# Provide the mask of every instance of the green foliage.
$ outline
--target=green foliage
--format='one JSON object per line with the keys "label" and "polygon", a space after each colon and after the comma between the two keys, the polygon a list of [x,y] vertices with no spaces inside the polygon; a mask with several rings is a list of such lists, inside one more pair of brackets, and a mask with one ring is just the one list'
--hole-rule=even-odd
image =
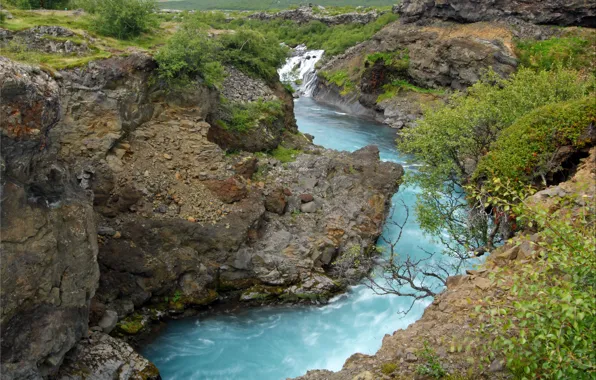
{"label": "green foliage", "polygon": [[69,0],[8,0],[7,3],[16,7],[20,9],[66,9],[69,5]]}
{"label": "green foliage", "polygon": [[401,152],[408,154],[423,165],[418,172],[410,174],[406,180],[421,187],[416,206],[417,217],[423,230],[440,240],[445,231],[467,251],[488,244],[492,244],[489,219],[471,219],[467,203],[457,199],[457,194],[462,192],[460,187],[468,182],[476,167],[478,160],[490,151],[492,145],[504,129],[512,125],[519,119],[538,108],[555,103],[579,99],[585,96],[591,83],[574,70],[557,68],[551,71],[535,71],[531,69],[521,69],[508,79],[503,79],[492,73],[468,89],[467,94],[455,93],[446,104],[433,109],[427,109],[423,119],[419,121],[417,127],[404,130],[398,146]]}
{"label": "green foliage", "polygon": [[496,337],[490,349],[503,354],[509,369],[520,379],[593,379],[596,374],[596,358],[594,351],[596,340],[594,333],[596,326],[596,261],[594,257],[596,252],[595,207],[594,201],[575,193],[570,203],[577,205],[581,201],[585,206],[572,215],[572,211],[562,209],[554,216],[548,209],[529,205],[518,196],[513,203],[502,201],[501,207],[510,206],[518,216],[518,222],[538,228],[541,238],[533,243],[542,258],[521,266],[513,273],[497,274],[496,281],[507,281],[509,292],[504,296],[486,300],[486,306],[476,308],[488,318],[488,323],[483,324],[482,330]]}
{"label": "green foliage", "polygon": [[287,50],[282,47],[277,40],[269,36],[245,28],[241,28],[234,33],[228,33],[224,34],[219,38],[222,48],[220,58],[223,62],[233,65],[247,74],[262,78],[268,81],[275,81],[278,77],[277,72],[277,68],[283,65],[287,57]]}
{"label": "green foliage", "polygon": [[276,159],[282,162],[283,163],[287,163],[295,161],[297,156],[301,153],[301,152],[302,151],[284,147],[283,145],[279,145],[278,147],[271,152],[271,156]]}
{"label": "green foliage", "polygon": [[432,348],[428,344],[428,342],[424,342],[424,348],[418,351],[417,354],[423,362],[416,367],[416,374],[424,376],[428,376],[435,379],[439,379],[444,377],[447,373],[443,367],[438,357]]}
{"label": "green foliage", "polygon": [[128,39],[138,36],[142,33],[147,32],[158,26],[155,14],[156,4],[156,0],[103,0],[97,4],[92,24],[92,28],[102,35],[115,37],[119,39]]}
{"label": "green foliage", "polygon": [[180,29],[155,55],[154,57],[158,65],[158,74],[161,79],[175,86],[184,86],[189,84],[196,75],[200,76],[208,86],[219,87],[225,78],[225,74],[224,69],[219,60],[218,52],[221,47],[218,41],[208,36],[207,32],[204,27],[195,27],[185,24]]}
{"label": "green foliage", "polygon": [[496,177],[529,183],[539,176],[543,176],[553,170],[558,163],[552,161],[558,148],[569,144],[579,149],[589,142],[588,129],[596,123],[596,103],[591,96],[582,99],[546,105],[529,113],[504,130],[492,146],[490,152],[482,158],[474,174],[476,178]]}
{"label": "green foliage", "polygon": [[261,99],[255,102],[241,103],[223,103],[224,111],[230,116],[226,116],[226,120],[219,120],[218,122],[223,128],[237,132],[245,132],[255,127],[260,123],[264,123],[270,125],[278,119],[283,116],[282,104],[280,100],[265,101]]}
{"label": "green foliage", "polygon": [[342,53],[348,48],[366,40],[367,40],[387,24],[396,20],[398,16],[390,12],[381,16],[373,22],[364,25],[357,23],[345,24],[330,26],[318,21],[313,21],[303,24],[298,24],[289,20],[279,20],[263,21],[238,17],[231,21],[227,20],[226,14],[219,12],[211,12],[207,13],[198,13],[192,16],[193,22],[206,24],[213,29],[224,30],[238,30],[243,28],[258,32],[264,35],[292,46],[305,44],[312,49],[323,49],[329,57]]}
{"label": "green foliage", "polygon": [[356,90],[356,86],[351,80],[349,74],[344,70],[339,70],[332,73],[326,72],[319,72],[319,75],[329,82],[333,84],[342,89],[343,90],[339,93],[344,96],[350,94]]}
{"label": "green foliage", "polygon": [[383,61],[384,65],[388,67],[392,67],[400,73],[405,73],[409,67],[410,61],[409,53],[407,49],[390,52],[376,52],[367,56],[365,61],[369,64],[374,64],[379,61]]}
{"label": "green foliage", "polygon": [[398,367],[396,363],[384,363],[381,367],[381,372],[386,375],[389,375],[395,371]]}
{"label": "green foliage", "polygon": [[[203,10],[214,10],[218,9],[229,10],[261,10],[289,8],[289,7],[308,3],[307,1],[299,0],[281,0],[277,1],[265,0],[177,0],[173,1],[166,1],[160,2],[160,6],[164,8],[188,10],[194,9]],[[331,6],[340,7],[342,8],[336,11],[329,9],[332,14],[339,12],[354,11],[354,7],[361,6],[367,7],[390,6],[394,4],[396,0],[318,0],[317,4],[326,7]]]}
{"label": "green foliage", "polygon": [[567,37],[554,37],[544,41],[528,40],[518,41],[516,45],[516,52],[522,65],[526,67],[537,69],[551,69],[557,65],[561,65],[578,69],[593,67],[594,53],[594,42],[591,43],[588,39],[576,36],[571,36]]}
{"label": "green foliage", "polygon": [[232,65],[249,75],[262,78],[268,81],[274,81],[277,77],[277,68],[282,65],[287,56],[287,50],[272,38],[247,29],[240,29],[233,33],[224,33],[218,37],[211,37],[208,33],[208,26],[201,22],[203,16],[197,14],[197,17],[185,22],[174,35],[154,56],[159,66],[159,77],[170,84],[181,85],[188,84],[198,75],[210,86],[219,87],[225,78],[224,64]]}

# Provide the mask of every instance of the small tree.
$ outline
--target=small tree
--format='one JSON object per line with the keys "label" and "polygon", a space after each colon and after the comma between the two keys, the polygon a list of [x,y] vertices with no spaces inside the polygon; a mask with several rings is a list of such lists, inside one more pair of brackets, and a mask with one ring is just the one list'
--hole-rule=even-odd
{"label": "small tree", "polygon": [[115,37],[119,39],[129,39],[138,36],[142,33],[150,31],[157,26],[157,19],[155,15],[156,5],[156,0],[104,0],[96,4],[95,15],[93,22],[93,28],[99,33],[103,35]]}

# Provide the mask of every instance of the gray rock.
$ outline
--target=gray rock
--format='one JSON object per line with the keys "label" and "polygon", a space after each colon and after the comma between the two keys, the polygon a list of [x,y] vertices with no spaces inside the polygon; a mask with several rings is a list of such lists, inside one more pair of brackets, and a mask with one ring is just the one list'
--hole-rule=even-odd
{"label": "gray rock", "polygon": [[93,332],[88,339],[83,339],[67,356],[59,372],[54,378],[60,380],[97,380],[110,379],[129,380],[138,379],[157,380],[161,378],[155,365],[144,358],[135,351],[126,343],[103,333]]}
{"label": "gray rock", "polygon": [[317,202],[308,202],[310,203],[305,203],[300,206],[301,211],[307,213],[312,213],[316,212],[319,208],[316,203]]}
{"label": "gray rock", "polygon": [[102,319],[99,321],[98,326],[102,329],[104,333],[109,334],[115,327],[118,321],[118,314],[116,311],[112,310],[106,310],[106,311]]}
{"label": "gray rock", "polygon": [[400,5],[393,8],[394,13],[399,13],[403,22],[411,22],[431,18],[436,18],[464,23],[500,20],[512,16],[537,24],[551,24],[565,26],[581,26],[592,27],[596,26],[596,3],[592,1],[576,0],[545,0],[541,1],[527,0],[516,1],[512,0],[456,0],[446,1],[424,0],[404,0]]}

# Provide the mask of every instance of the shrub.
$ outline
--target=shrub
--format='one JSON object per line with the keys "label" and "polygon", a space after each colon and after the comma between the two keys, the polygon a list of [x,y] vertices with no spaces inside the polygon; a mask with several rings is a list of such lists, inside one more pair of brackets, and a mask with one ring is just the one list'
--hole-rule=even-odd
{"label": "shrub", "polygon": [[45,9],[63,9],[69,5],[69,0],[8,0],[7,3],[15,6],[21,9],[38,9],[42,8]]}
{"label": "shrub", "polygon": [[474,175],[476,178],[487,177],[496,177],[529,183],[537,177],[544,176],[555,168],[558,163],[552,161],[556,151],[560,146],[571,145],[580,148],[589,142],[587,136],[589,127],[596,123],[596,103],[592,97],[587,97],[579,100],[569,101],[543,106],[529,113],[504,130],[492,146],[490,152],[482,158]]}
{"label": "shrub", "polygon": [[397,368],[398,367],[397,364],[393,363],[384,363],[381,367],[381,372],[386,375],[389,375],[394,372]]}
{"label": "shrub", "polygon": [[221,60],[226,63],[233,65],[247,74],[262,78],[271,82],[278,78],[277,69],[284,64],[288,53],[287,48],[282,47],[276,39],[270,37],[257,32],[242,28],[234,33],[228,33],[224,34],[219,37],[222,46],[221,55]]}
{"label": "shrub", "polygon": [[409,53],[407,49],[403,49],[392,52],[376,52],[367,56],[365,61],[370,64],[374,64],[379,61],[382,60],[385,66],[391,67],[400,73],[405,73],[409,67],[410,60]]}
{"label": "shrub", "polygon": [[204,27],[194,27],[186,24],[181,27],[181,29],[169,39],[165,46],[158,51],[155,55],[155,59],[158,64],[158,74],[161,79],[175,86],[184,86],[190,84],[194,77],[200,76],[208,86],[217,87],[221,85],[225,76],[224,68],[218,60],[218,51],[221,47],[216,40],[208,36],[207,32]]}
{"label": "shrub", "polygon": [[490,151],[492,145],[498,138],[502,131],[535,109],[559,102],[576,100],[585,96],[591,84],[575,70],[557,68],[551,71],[536,71],[524,68],[506,80],[492,73],[468,89],[467,94],[457,93],[451,96],[445,105],[425,110],[424,117],[415,128],[403,130],[398,146],[400,152],[408,154],[423,165],[418,171],[408,175],[407,181],[420,187],[415,210],[422,230],[440,240],[446,235],[459,243],[453,250],[454,245],[447,241],[448,253],[459,255],[486,246],[490,247],[498,241],[501,235],[495,234],[488,215],[480,208],[470,209],[463,196],[461,189],[471,178],[480,159]]}
{"label": "shrub", "polygon": [[102,35],[111,36],[120,39],[128,39],[138,36],[142,33],[149,31],[157,26],[157,19],[155,14],[156,4],[156,0],[103,0],[97,4],[96,12],[92,24],[92,28]]}
{"label": "shrub", "polygon": [[497,273],[494,281],[507,283],[509,291],[498,297],[485,300],[484,305],[476,308],[484,313],[480,316],[485,322],[481,327],[482,331],[495,338],[486,350],[503,354],[508,367],[518,379],[593,379],[596,372],[596,357],[593,350],[596,343],[596,299],[594,295],[596,291],[596,262],[594,258],[596,243],[596,234],[594,229],[595,201],[576,193],[568,199],[562,198],[561,202],[574,205],[583,204],[584,207],[575,212],[563,209],[552,215],[548,209],[528,205],[520,196],[513,205],[505,202],[500,207],[511,206],[520,221],[530,226],[535,225],[542,237],[532,245],[540,252],[540,258],[519,266],[515,272]]}
{"label": "shrub", "polygon": [[424,376],[428,376],[435,379],[439,379],[445,376],[447,373],[443,367],[438,357],[432,348],[430,348],[427,342],[424,342],[424,348],[418,351],[417,354],[423,362],[416,367],[416,374]]}

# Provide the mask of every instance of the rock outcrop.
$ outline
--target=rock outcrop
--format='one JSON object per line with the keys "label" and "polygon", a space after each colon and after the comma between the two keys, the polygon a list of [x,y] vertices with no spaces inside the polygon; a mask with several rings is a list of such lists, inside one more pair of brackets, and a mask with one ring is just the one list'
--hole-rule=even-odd
{"label": "rock outcrop", "polygon": [[375,10],[364,13],[353,12],[336,15],[328,15],[324,7],[308,4],[292,10],[286,10],[275,13],[269,13],[263,12],[250,15],[249,18],[261,20],[272,20],[277,19],[294,21],[299,24],[303,24],[313,21],[318,21],[328,25],[348,24],[352,23],[367,24],[374,21],[384,13]]}
{"label": "rock outcrop", "polygon": [[62,103],[59,86],[53,78],[36,68],[14,63],[0,56],[0,126],[2,134],[1,213],[1,298],[2,304],[1,325],[2,379],[39,378],[56,370],[61,363],[64,355],[79,339],[87,334],[89,305],[96,289],[99,274],[97,260],[98,249],[96,228],[91,200],[78,185],[73,172],[58,159],[58,142],[51,137],[52,131],[60,120]]}
{"label": "rock outcrop", "polygon": [[[321,77],[313,95],[316,100],[336,106],[349,113],[370,117],[395,127],[408,125],[421,116],[421,104],[428,104],[441,99],[444,89],[464,89],[477,81],[491,68],[501,76],[508,76],[517,69],[517,61],[513,44],[516,32],[509,24],[503,23],[498,24],[482,23],[463,25],[437,22],[427,26],[392,24],[385,27],[370,40],[356,46],[326,62],[320,72],[329,73],[346,72],[354,87],[348,91]],[[400,87],[400,83],[406,83],[412,86]]]}
{"label": "rock outcrop", "polygon": [[402,20],[407,23],[435,18],[463,23],[472,23],[482,21],[497,21],[511,16],[536,24],[547,24],[563,26],[573,26],[596,27],[596,2],[591,0],[545,0],[541,1],[527,0],[405,0],[399,5],[394,7],[394,12],[400,14]]}

